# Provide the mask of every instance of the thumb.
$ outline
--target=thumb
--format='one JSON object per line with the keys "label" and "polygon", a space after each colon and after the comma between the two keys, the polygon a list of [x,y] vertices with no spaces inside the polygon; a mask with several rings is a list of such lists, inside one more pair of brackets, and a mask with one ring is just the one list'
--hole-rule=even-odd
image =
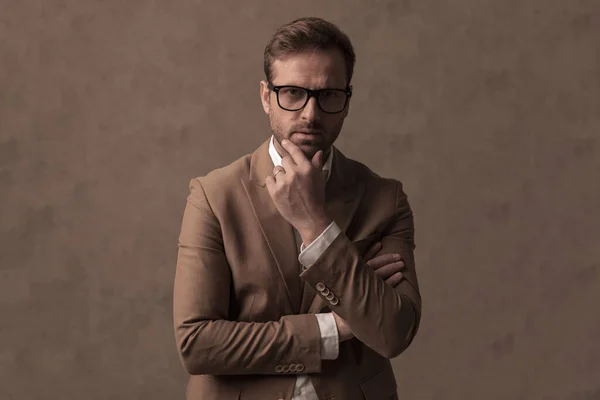
{"label": "thumb", "polygon": [[319,170],[323,168],[323,163],[324,165],[323,158],[323,152],[322,150],[318,150],[313,157],[311,161],[312,165]]}

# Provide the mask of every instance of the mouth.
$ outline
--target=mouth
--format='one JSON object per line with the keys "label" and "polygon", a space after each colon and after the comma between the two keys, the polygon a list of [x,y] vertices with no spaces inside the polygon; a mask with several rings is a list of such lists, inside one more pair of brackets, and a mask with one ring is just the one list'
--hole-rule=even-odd
{"label": "mouth", "polygon": [[295,133],[307,136],[317,136],[322,135],[322,132],[318,131],[296,131]]}

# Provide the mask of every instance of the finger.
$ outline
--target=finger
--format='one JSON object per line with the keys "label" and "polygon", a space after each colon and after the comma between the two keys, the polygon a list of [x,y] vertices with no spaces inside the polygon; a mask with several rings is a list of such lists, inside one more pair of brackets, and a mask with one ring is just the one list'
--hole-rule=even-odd
{"label": "finger", "polygon": [[298,170],[298,165],[295,163],[290,155],[286,155],[288,156],[283,156],[281,162],[282,167],[288,172],[293,173]]}
{"label": "finger", "polygon": [[265,178],[265,182],[266,188],[270,198],[274,201],[274,184],[275,186],[274,178],[271,176],[267,176],[269,177]]}
{"label": "finger", "polygon": [[318,150],[314,155],[311,161],[311,163],[315,169],[320,170],[322,170],[324,162],[323,161],[324,158],[322,150]]}
{"label": "finger", "polygon": [[403,277],[402,273],[398,272],[399,273],[396,273],[384,281],[386,283],[391,286],[394,287],[398,286],[401,282],[403,278]]}
{"label": "finger", "polygon": [[292,141],[285,139],[282,141],[282,145],[289,154],[292,160],[296,165],[300,166],[304,166],[310,162],[306,157],[299,147],[295,145]]}
{"label": "finger", "polygon": [[389,278],[391,276],[395,273],[400,272],[404,268],[404,264],[400,262],[397,263],[394,263],[383,266],[374,271],[376,272],[375,273],[385,279]]}
{"label": "finger", "polygon": [[400,261],[392,263],[391,263],[378,268],[374,272],[386,278],[389,278],[393,274],[397,272],[400,272],[404,267],[404,262]]}
{"label": "finger", "polygon": [[281,143],[282,142],[277,141],[280,143],[282,152],[281,151],[281,156],[282,158],[286,156],[291,157],[291,156],[288,152],[283,146]]}
{"label": "finger", "polygon": [[384,254],[373,258],[366,263],[368,264],[375,269],[377,269],[389,264],[397,262],[399,262],[403,264],[403,261],[399,258],[398,258],[393,254]]}
{"label": "finger", "polygon": [[[279,166],[275,166],[272,171],[272,176],[275,178],[277,178],[277,174],[281,174],[285,173],[285,169],[281,166],[277,165]],[[279,171],[281,172],[278,172]]]}
{"label": "finger", "polygon": [[265,178],[265,184],[269,192],[270,194],[271,192],[271,188],[275,183],[275,178],[271,175],[270,175]]}
{"label": "finger", "polygon": [[381,242],[375,242],[370,246],[364,256],[365,261],[366,260],[369,260],[373,258],[381,248]]}

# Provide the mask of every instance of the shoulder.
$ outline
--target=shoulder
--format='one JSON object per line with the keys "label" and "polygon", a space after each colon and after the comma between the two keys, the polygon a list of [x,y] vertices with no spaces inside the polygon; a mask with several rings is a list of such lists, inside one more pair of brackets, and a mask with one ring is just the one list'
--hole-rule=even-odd
{"label": "shoulder", "polygon": [[376,193],[380,196],[388,194],[396,196],[398,192],[403,190],[403,185],[401,181],[397,179],[388,177],[384,177],[380,175],[363,163],[353,159],[345,158],[349,166],[352,170],[357,181],[363,183],[368,191]]}
{"label": "shoulder", "polygon": [[412,209],[402,181],[398,179],[390,177],[383,177],[361,162],[352,159],[346,158],[349,166],[353,171],[356,181],[364,184],[364,196],[363,194],[364,203],[369,205],[369,207],[375,207],[387,210],[393,210],[390,212],[397,215],[400,214],[406,216],[412,216]]}
{"label": "shoulder", "polygon": [[212,197],[216,195],[221,196],[230,194],[240,188],[242,178],[247,177],[249,173],[250,163],[252,154],[246,154],[227,165],[214,169],[204,175],[197,176],[190,179],[189,184],[189,188],[191,192],[201,188],[207,196]]}

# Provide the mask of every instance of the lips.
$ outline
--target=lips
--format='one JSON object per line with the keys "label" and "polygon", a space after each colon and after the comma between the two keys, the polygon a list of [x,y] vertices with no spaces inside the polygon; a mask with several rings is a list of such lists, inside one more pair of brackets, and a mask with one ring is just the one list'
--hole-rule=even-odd
{"label": "lips", "polygon": [[315,131],[297,131],[296,133],[307,135],[321,135],[322,133],[323,132]]}

